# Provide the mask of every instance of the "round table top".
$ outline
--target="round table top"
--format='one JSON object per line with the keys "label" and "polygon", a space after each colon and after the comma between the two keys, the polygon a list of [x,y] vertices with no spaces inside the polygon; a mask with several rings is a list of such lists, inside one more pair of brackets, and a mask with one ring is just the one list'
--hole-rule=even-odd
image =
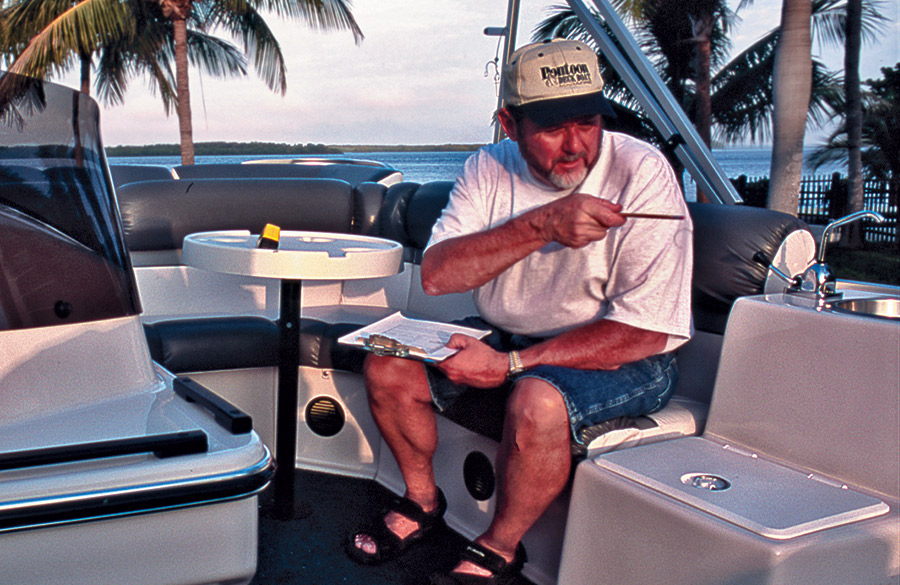
{"label": "round table top", "polygon": [[182,250],[182,262],[188,266],[221,273],[270,278],[305,280],[346,280],[385,277],[398,273],[402,266],[402,247],[399,243],[385,239],[359,235],[298,231],[281,231],[278,249],[264,249],[256,247],[258,235],[245,230],[222,231],[193,233],[185,237]]}

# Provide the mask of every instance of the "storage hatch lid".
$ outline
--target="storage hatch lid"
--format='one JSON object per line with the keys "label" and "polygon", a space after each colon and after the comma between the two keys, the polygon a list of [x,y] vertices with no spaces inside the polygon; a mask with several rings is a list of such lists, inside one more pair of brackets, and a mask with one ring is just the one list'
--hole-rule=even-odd
{"label": "storage hatch lid", "polygon": [[704,512],[768,538],[784,540],[882,515],[888,512],[889,506],[873,496],[861,493],[831,480],[817,477],[699,437],[690,437],[607,454],[593,460],[598,466]]}

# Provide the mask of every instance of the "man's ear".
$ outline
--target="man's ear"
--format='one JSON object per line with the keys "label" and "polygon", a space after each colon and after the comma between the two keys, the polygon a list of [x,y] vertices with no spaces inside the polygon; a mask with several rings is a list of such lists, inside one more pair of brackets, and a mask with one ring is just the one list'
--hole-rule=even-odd
{"label": "man's ear", "polygon": [[513,141],[517,141],[517,127],[515,119],[506,108],[502,108],[497,111],[497,118],[507,136]]}

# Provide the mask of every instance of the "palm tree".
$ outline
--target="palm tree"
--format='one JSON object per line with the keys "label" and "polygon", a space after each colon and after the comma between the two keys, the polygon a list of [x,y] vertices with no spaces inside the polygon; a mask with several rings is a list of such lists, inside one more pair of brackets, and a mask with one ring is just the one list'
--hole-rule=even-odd
{"label": "palm tree", "polygon": [[624,10],[626,19],[639,30],[645,47],[657,47],[654,51],[660,62],[665,64],[666,76],[678,90],[678,97],[690,113],[700,136],[709,147],[712,142],[712,119],[711,90],[712,71],[722,66],[731,47],[729,36],[736,22],[736,15],[723,0],[688,0],[684,2],[674,2],[663,0],[615,0],[612,5],[619,10]]}
{"label": "palm tree", "polygon": [[[147,75],[152,92],[160,92],[167,114],[177,102],[171,63],[175,55],[171,22],[164,18],[157,4],[138,0],[126,4],[121,2],[57,2],[21,0],[3,8],[0,16],[10,32],[3,40],[4,52],[11,62],[9,71],[40,79],[62,74],[73,65],[73,54],[80,65],[81,92],[91,94],[91,66],[95,56],[97,60],[95,86],[99,99],[109,104],[122,103],[129,79],[142,75]],[[239,50],[228,42],[196,30],[191,30],[189,46],[191,57],[205,71],[215,75],[246,75],[246,62]]]}
{"label": "palm tree", "polygon": [[[612,5],[632,27],[637,41],[655,63],[660,74],[675,98],[689,114],[701,138],[710,147],[712,143],[712,104],[710,98],[711,72],[723,63],[731,46],[728,36],[736,17],[724,0],[687,0],[680,2],[661,0],[612,0]],[[624,83],[610,67],[603,67],[609,94],[620,102],[616,106],[618,120],[610,127],[626,131],[638,131],[646,138],[658,144],[656,133],[642,118],[638,104],[629,94]],[[595,44],[571,10],[557,7],[551,15],[536,27],[532,39],[539,40],[557,37],[578,38],[591,45]],[[667,157],[680,178],[684,167],[673,155]],[[698,191],[697,198],[701,201],[709,201],[704,193]]]}
{"label": "palm tree", "polygon": [[[712,104],[710,98],[711,72],[723,65],[731,46],[728,37],[737,17],[724,0],[687,0],[683,2],[660,0],[612,0],[612,5],[632,28],[639,44],[656,64],[661,76],[677,100],[691,116],[700,135],[707,145],[711,145],[712,131]],[[533,38],[538,40],[562,36],[581,39],[591,44],[591,40],[570,9],[556,8],[535,30]],[[607,66],[604,78],[615,96],[620,99],[624,97],[624,86]]]}
{"label": "palm tree", "polygon": [[[246,65],[233,46],[211,34],[220,28],[242,41],[243,52],[252,58],[254,66],[270,89],[284,93],[286,89],[284,59],[279,45],[258,9],[265,9],[278,15],[305,20],[316,29],[351,29],[357,43],[361,41],[362,34],[349,11],[347,0],[102,0],[81,0],[74,4],[69,0],[17,0],[3,11],[7,30],[13,29],[13,10],[31,8],[31,17],[19,17],[20,34],[7,36],[4,43],[5,53],[19,55],[9,70],[43,78],[52,73],[61,73],[70,67],[72,54],[90,57],[96,50],[101,52],[99,64],[111,67],[97,75],[104,85],[103,94],[121,100],[125,81],[134,74],[149,74],[153,85],[162,95],[167,114],[174,105],[179,119],[182,164],[193,164],[194,156],[187,63],[193,62],[214,75],[246,74]],[[171,74],[171,61],[175,63],[175,76]],[[123,49],[134,46],[133,52]]]}
{"label": "palm tree", "polygon": [[776,51],[773,78],[773,146],[767,207],[793,215],[797,214],[803,158],[803,143],[807,121],[812,83],[812,46],[811,23],[812,6],[810,0],[783,0],[779,41]]}
{"label": "palm tree", "polygon": [[[22,0],[18,2],[4,2],[0,16],[4,28],[2,51],[9,63],[8,71],[32,77],[44,78],[52,74],[62,74],[71,67],[73,54],[80,65],[80,90],[89,94],[90,82],[91,58],[96,46],[91,37],[104,38],[110,36],[106,31],[96,30],[92,25],[92,14],[76,3],[66,0],[48,0],[44,2]],[[78,26],[59,26],[60,16],[79,20]]]}
{"label": "palm tree", "polygon": [[[862,128],[862,104],[859,68],[860,64],[862,20],[862,0],[847,0],[846,39],[844,59],[846,111],[846,120],[848,143],[848,212],[852,213],[864,209],[864,199],[861,154]],[[859,224],[853,224],[844,232],[844,240],[847,245],[854,248],[862,248],[863,238]]]}
{"label": "palm tree", "polygon": [[173,22],[174,31],[177,96],[177,110],[181,139],[182,164],[194,164],[194,152],[192,136],[187,43],[187,20],[198,17],[205,26],[224,28],[230,33],[243,39],[245,48],[255,56],[255,66],[261,70],[269,87],[284,93],[286,89],[285,67],[279,46],[255,7],[263,6],[281,16],[303,19],[315,28],[328,29],[350,29],[358,43],[364,36],[350,13],[348,0],[276,0],[264,3],[260,0],[156,0],[162,8],[163,15]]}
{"label": "palm tree", "polygon": [[[844,44],[844,103],[840,111],[844,113],[848,171],[847,212],[860,211],[864,207],[863,192],[863,163],[862,158],[863,136],[863,105],[859,71],[861,51],[864,40],[873,41],[883,29],[886,19],[879,13],[880,1],[847,0],[845,12],[836,14],[826,31],[825,42],[834,45]],[[853,247],[861,247],[863,243],[861,224],[852,224],[844,233],[844,244]]]}
{"label": "palm tree", "polygon": [[[676,99],[690,116],[707,146],[711,145],[714,123],[718,136],[737,137],[751,124],[764,129],[759,112],[772,102],[771,77],[756,79],[754,83],[737,89],[734,84],[751,76],[758,76],[767,64],[771,73],[771,60],[774,50],[770,50],[766,59],[766,46],[757,46],[754,55],[741,54],[737,60],[726,64],[731,45],[728,36],[738,17],[723,2],[708,0],[694,0],[684,3],[661,0],[613,0],[614,5],[631,25],[636,38],[657,69]],[[590,41],[570,10],[561,10],[538,25],[534,38],[550,38],[554,36],[578,37]],[[615,75],[610,75],[613,99],[621,99],[625,89]],[[669,157],[677,174],[681,169],[680,163]],[[748,108],[747,96],[755,91],[754,95]],[[706,200],[702,193],[698,193],[698,200]],[[627,99],[628,106],[633,106],[633,100]],[[715,76],[710,76],[713,70],[719,70]],[[823,72],[821,78],[828,79]]]}
{"label": "palm tree", "polygon": [[[712,29],[721,33],[711,35],[712,69],[717,71],[711,80],[709,101],[715,137],[728,143],[746,139],[765,140],[771,138],[774,95],[772,85],[775,57],[781,28],[776,27],[734,58],[727,60],[730,44],[724,34],[734,26],[734,15],[721,13],[721,27]],[[637,39],[675,96],[689,113],[697,112],[696,104],[702,101],[703,84],[699,82],[694,63],[695,52],[687,50],[686,40],[691,41],[690,32],[675,27],[673,23],[686,20],[683,16],[688,10],[678,3],[659,0],[620,0],[617,9],[627,12],[625,18],[631,22]],[[830,121],[843,104],[838,75],[829,71],[820,61],[812,59],[813,81],[808,113],[808,123],[816,127]],[[843,23],[845,4],[840,0],[812,0],[812,26],[819,44],[842,42]],[[559,9],[536,27],[534,39],[560,36],[591,41],[570,10]],[[604,77],[609,83],[611,97],[622,105],[636,110],[637,106],[609,67],[605,67]],[[875,2],[868,0],[864,3],[863,34],[873,38],[882,18],[873,7]],[[654,5],[670,6],[670,10],[643,10]],[[695,113],[692,118],[700,131],[703,123]],[[737,10],[744,8],[749,2],[743,2]]]}
{"label": "palm tree", "polygon": [[[897,205],[900,198],[900,62],[892,68],[882,68],[883,79],[868,79],[865,83],[869,90],[861,92],[862,108],[860,142],[860,160],[863,173],[866,179],[886,181],[891,205]],[[825,144],[810,157],[810,162],[816,166],[837,162],[847,162],[850,151],[848,137],[849,120],[845,119],[828,138]]]}
{"label": "palm tree", "polygon": [[[779,53],[783,53],[781,76],[774,78],[781,84],[781,88],[795,84],[789,93],[785,93],[780,108],[777,102],[773,116],[774,135],[772,164],[768,207],[791,213],[795,213],[801,175],[803,133],[799,126],[799,107],[805,95],[801,83],[805,83],[805,74],[806,56],[812,50],[806,47],[807,28],[800,21],[801,15],[806,13],[807,2],[803,0],[784,0],[782,15],[782,39],[779,45]],[[862,209],[862,181],[859,154],[861,123],[859,88],[859,57],[862,35],[875,32],[885,20],[877,11],[877,2],[865,3],[860,0],[849,1],[833,14],[830,28],[826,26],[820,37],[831,43],[845,42],[845,97],[854,128],[848,127],[849,167],[853,205]],[[793,33],[789,33],[785,23],[790,20]],[[800,163],[795,162],[798,147],[800,151]],[[861,244],[861,235],[857,234],[853,239]],[[777,129],[780,119],[782,126],[781,132]]]}
{"label": "palm tree", "polygon": [[[765,141],[771,139],[772,131],[771,124],[773,105],[772,83],[776,50],[778,46],[780,30],[777,26],[727,63],[713,78],[713,115],[718,138],[726,142],[735,142],[749,138],[754,141]],[[808,124],[812,127],[819,127],[831,121],[838,112],[842,111],[844,101],[839,74],[829,71],[821,61],[812,58],[812,90],[810,96]],[[812,0],[812,30],[819,45],[842,43],[843,20],[846,6],[842,0]],[[871,8],[874,2],[867,0],[864,5],[863,31],[866,36],[874,38],[884,18]]]}

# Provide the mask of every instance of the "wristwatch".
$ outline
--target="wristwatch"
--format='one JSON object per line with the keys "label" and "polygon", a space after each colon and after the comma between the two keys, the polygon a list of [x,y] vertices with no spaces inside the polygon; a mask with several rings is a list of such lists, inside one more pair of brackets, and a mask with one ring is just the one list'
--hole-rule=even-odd
{"label": "wristwatch", "polygon": [[518,351],[514,350],[509,352],[508,356],[509,358],[509,366],[507,374],[507,378],[510,378],[521,373],[525,371],[526,368],[523,365]]}

